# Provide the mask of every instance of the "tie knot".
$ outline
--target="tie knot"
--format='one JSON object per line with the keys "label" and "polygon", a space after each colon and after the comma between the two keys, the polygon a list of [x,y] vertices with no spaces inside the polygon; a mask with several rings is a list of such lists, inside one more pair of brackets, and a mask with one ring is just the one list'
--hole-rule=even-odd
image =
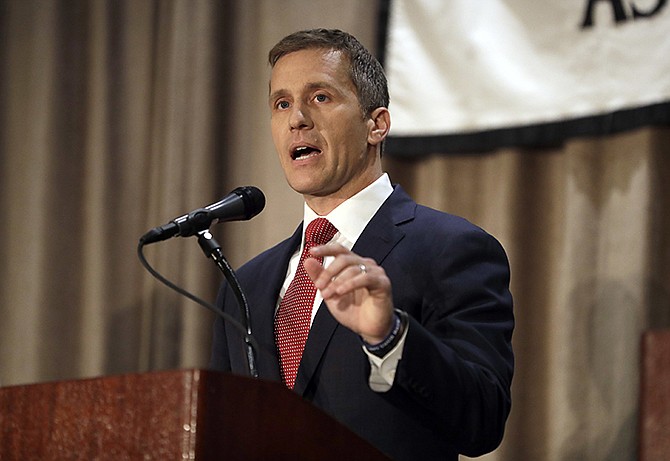
{"label": "tie knot", "polygon": [[326,218],[317,218],[308,225],[305,232],[305,239],[306,243],[312,243],[318,245],[324,245],[332,239],[337,232],[337,230]]}

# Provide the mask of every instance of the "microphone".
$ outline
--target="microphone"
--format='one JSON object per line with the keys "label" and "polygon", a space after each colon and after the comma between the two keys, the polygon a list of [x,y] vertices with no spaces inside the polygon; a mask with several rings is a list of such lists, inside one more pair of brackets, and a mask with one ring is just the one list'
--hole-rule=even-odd
{"label": "microphone", "polygon": [[265,196],[261,190],[252,186],[237,187],[221,200],[205,207],[196,209],[187,214],[180,216],[161,226],[155,227],[144,234],[140,239],[140,244],[144,245],[161,241],[177,236],[182,237],[188,237],[209,228],[213,221],[221,222],[243,220],[248,220],[260,213],[265,205]]}

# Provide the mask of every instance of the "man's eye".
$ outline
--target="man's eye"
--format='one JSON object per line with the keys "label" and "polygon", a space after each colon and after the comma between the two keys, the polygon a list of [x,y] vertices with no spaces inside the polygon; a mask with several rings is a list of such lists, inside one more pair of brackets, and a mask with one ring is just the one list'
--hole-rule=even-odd
{"label": "man's eye", "polygon": [[277,101],[276,107],[279,109],[286,109],[290,106],[289,105],[288,101],[279,101],[278,103]]}
{"label": "man's eye", "polygon": [[325,102],[329,99],[328,98],[326,95],[322,94],[318,94],[315,96],[315,100],[318,102]]}

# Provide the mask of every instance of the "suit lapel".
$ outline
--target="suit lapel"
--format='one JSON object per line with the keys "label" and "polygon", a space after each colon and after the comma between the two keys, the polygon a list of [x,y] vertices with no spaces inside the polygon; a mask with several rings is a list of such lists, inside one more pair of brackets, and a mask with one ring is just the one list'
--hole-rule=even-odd
{"label": "suit lapel", "polygon": [[266,284],[256,283],[256,289],[248,295],[251,315],[251,325],[254,336],[263,350],[257,351],[257,365],[260,377],[280,381],[281,379],[274,333],[274,319],[276,305],[282,285],[284,281],[289,260],[295,250],[300,244],[302,236],[302,225],[300,225],[291,237],[280,244],[277,248],[277,253],[269,257],[269,263],[265,265],[269,273],[257,274],[256,282],[260,280],[267,280]]}
{"label": "suit lapel", "polygon": [[[395,186],[395,190],[373,217],[351,250],[360,255],[374,259],[378,264],[382,264],[384,260],[391,251],[404,236],[404,232],[397,225],[413,219],[416,204],[399,186]],[[342,328],[330,313],[326,305],[322,303],[312,324],[296,379],[294,390],[300,394],[304,394],[319,364],[328,345],[338,328]]]}

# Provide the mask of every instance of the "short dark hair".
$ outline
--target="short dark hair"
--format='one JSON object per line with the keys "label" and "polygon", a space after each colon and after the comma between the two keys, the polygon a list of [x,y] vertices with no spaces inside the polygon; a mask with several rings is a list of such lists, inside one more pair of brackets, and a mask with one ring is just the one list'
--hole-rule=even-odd
{"label": "short dark hair", "polygon": [[315,49],[334,50],[342,52],[349,59],[349,71],[351,79],[356,89],[360,106],[366,115],[370,115],[375,108],[389,106],[388,84],[382,67],[378,60],[351,34],[337,29],[320,29],[298,31],[283,38],[270,50],[268,58],[270,64],[273,68],[280,58],[290,53],[307,49]]}

